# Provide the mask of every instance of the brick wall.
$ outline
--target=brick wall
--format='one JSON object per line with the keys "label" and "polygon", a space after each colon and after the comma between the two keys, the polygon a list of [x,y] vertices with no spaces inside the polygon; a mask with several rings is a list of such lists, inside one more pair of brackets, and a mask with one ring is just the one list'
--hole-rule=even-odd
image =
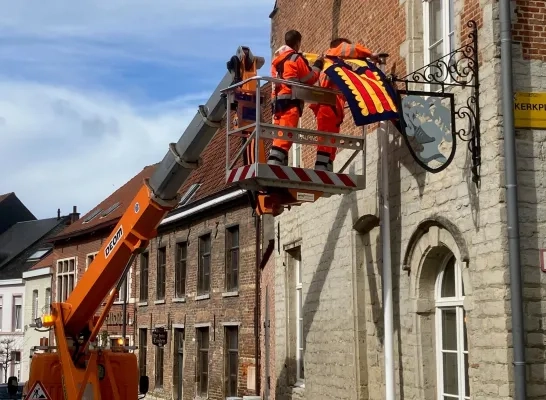
{"label": "brick wall", "polygon": [[[375,7],[365,2],[357,1],[322,0],[318,1],[301,1],[300,11],[289,6],[286,0],[276,2],[278,9],[272,19],[272,51],[284,44],[284,33],[290,29],[297,29],[303,34],[302,51],[320,54],[328,49],[330,41],[335,37],[346,37],[352,41],[361,43],[374,51],[390,53],[388,71],[394,64],[399,71],[405,71],[405,64],[399,53],[399,48],[405,37],[405,14],[399,0],[388,0],[377,2]],[[303,146],[303,166],[308,168],[314,165],[316,150],[311,146]],[[362,131],[354,126],[351,115],[347,115],[341,129],[341,133],[360,135]],[[302,120],[302,127],[312,127],[316,126],[313,113],[306,107]],[[382,21],[380,30],[376,21]]]}
{"label": "brick wall", "polygon": [[[54,274],[52,280],[52,302],[57,301],[57,278],[56,274],[58,261],[72,257],[76,257],[77,280],[74,286],[78,284],[79,280],[85,272],[87,263],[88,256],[99,251],[105,239],[109,236],[110,232],[104,231],[102,235],[88,236],[80,238],[74,238],[70,241],[70,245],[60,244],[56,244],[54,251],[53,268]],[[127,305],[127,311],[129,316],[126,334],[129,338],[129,342],[131,345],[135,343],[134,331],[135,309],[134,297],[136,292],[135,279],[135,267],[130,270],[130,279],[129,302]],[[107,331],[110,336],[116,337],[122,333],[122,325],[119,316],[122,315],[122,305],[119,301],[112,305],[108,315],[115,317],[107,319],[100,332]],[[103,309],[101,305],[99,312]]]}
{"label": "brick wall", "polygon": [[519,42],[522,49],[524,60],[537,60],[546,61],[546,4],[544,1],[532,0],[516,0],[516,18],[513,25],[513,37],[514,41]]}
{"label": "brick wall", "polygon": [[[154,389],[155,365],[154,361],[155,347],[151,343],[151,328],[158,326],[184,326],[185,332],[183,379],[183,399],[193,399],[195,395],[196,324],[210,324],[209,383],[209,399],[224,399],[223,373],[224,369],[224,324],[239,324],[239,363],[238,396],[253,394],[255,390],[247,388],[247,367],[255,365],[254,318],[255,290],[255,225],[251,210],[246,203],[223,211],[207,210],[207,215],[184,226],[159,234],[157,239],[153,239],[148,247],[149,257],[149,279],[148,302],[138,304],[138,328],[148,328],[147,365],[147,374],[150,378],[151,396],[162,398],[171,398],[175,389],[173,365],[174,357],[173,329],[168,329],[168,343],[165,347],[164,364],[164,383],[162,388]],[[234,224],[239,224],[240,258],[239,289],[237,293],[225,294],[225,228]],[[209,232],[212,236],[211,257],[211,293],[209,299],[196,300],[197,290],[198,237]],[[175,244],[177,240],[188,240],[186,295],[184,301],[174,302]],[[157,251],[160,242],[160,246],[166,246],[167,261],[165,302],[156,305]],[[140,269],[137,273],[137,282],[140,275]]]}

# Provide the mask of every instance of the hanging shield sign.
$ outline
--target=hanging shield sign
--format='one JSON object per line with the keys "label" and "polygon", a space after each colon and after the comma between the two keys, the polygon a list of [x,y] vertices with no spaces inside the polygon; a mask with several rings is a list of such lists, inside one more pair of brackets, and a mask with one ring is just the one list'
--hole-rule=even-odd
{"label": "hanging shield sign", "polygon": [[412,156],[419,165],[429,172],[436,173],[446,169],[454,158],[456,148],[454,95],[450,93],[437,94],[432,92],[410,91],[399,91],[399,123],[397,127],[400,131]]}

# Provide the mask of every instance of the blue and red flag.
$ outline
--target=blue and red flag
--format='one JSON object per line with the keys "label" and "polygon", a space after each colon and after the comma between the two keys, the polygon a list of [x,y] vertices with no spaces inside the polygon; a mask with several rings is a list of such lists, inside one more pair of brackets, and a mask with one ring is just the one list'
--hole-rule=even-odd
{"label": "blue and red flag", "polygon": [[330,58],[332,64],[323,71],[328,77],[339,89],[345,97],[351,111],[356,126],[362,126],[382,121],[391,120],[398,120],[399,116],[396,104],[397,95],[393,87],[390,82],[382,71],[372,63],[360,60],[345,60],[358,66],[354,69],[342,59],[338,58]]}

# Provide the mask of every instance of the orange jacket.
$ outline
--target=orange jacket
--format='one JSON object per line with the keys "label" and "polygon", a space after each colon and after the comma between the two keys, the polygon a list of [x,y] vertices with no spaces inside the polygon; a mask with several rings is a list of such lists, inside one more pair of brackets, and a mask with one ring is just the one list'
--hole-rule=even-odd
{"label": "orange jacket", "polygon": [[[289,81],[292,81],[309,85],[314,85],[318,80],[320,76],[320,69],[310,66],[308,62],[301,53],[297,53],[292,49],[288,48],[287,50],[281,52],[273,59],[271,71],[271,76]],[[292,90],[290,86],[283,84],[274,84],[275,89],[272,94],[272,98],[280,99],[291,99],[292,94]]]}
{"label": "orange jacket", "polygon": [[[342,43],[336,47],[328,49],[325,54],[326,57],[338,57],[344,59],[364,59],[371,56],[374,53],[361,44],[354,44]],[[341,95],[337,95],[335,108],[337,116],[339,117],[341,122],[343,120],[345,103],[345,96]],[[324,72],[321,72],[319,80],[319,86],[333,90],[339,90],[336,85],[332,82]],[[313,111],[317,112],[320,104],[313,104],[309,106]]]}
{"label": "orange jacket", "polygon": [[335,48],[331,48],[326,52],[326,56],[341,57],[339,58],[350,59],[350,58],[357,59],[364,59],[371,56],[372,52],[364,46],[360,44],[354,44],[342,43]]}

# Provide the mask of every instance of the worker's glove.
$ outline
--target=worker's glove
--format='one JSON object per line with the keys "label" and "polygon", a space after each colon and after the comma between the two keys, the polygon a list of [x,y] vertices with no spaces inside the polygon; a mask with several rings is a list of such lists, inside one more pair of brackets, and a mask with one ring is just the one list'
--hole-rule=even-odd
{"label": "worker's glove", "polygon": [[324,66],[324,58],[320,57],[316,59],[313,65],[313,67],[315,67],[322,71],[322,70]]}
{"label": "worker's glove", "polygon": [[369,58],[375,63],[378,63],[380,61],[379,54],[377,53],[372,53]]}

